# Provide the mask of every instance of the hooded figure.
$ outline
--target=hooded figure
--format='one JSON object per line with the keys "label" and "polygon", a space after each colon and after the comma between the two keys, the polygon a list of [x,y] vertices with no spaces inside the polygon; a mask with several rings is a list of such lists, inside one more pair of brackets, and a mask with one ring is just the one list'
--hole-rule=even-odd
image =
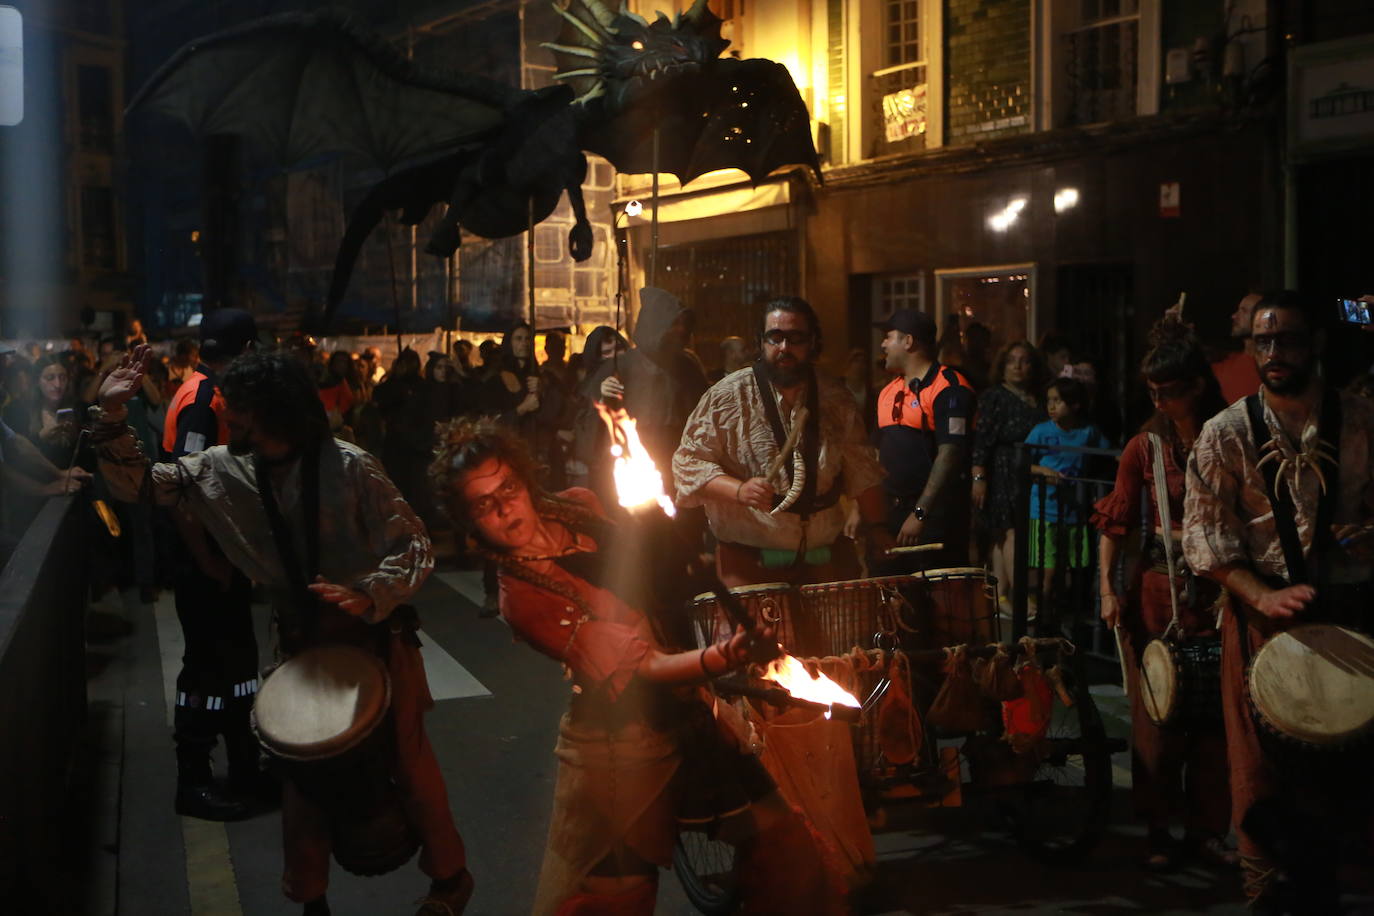
{"label": "hooded figure", "polygon": [[667,476],[687,418],[708,386],[702,366],[686,348],[694,322],[693,313],[668,291],[647,286],[640,293],[641,307],[632,337],[635,347],[613,360],[606,360],[591,378],[595,379],[594,391],[599,393],[602,382],[614,374],[623,383],[625,407],[636,420],[640,438],[661,472]]}

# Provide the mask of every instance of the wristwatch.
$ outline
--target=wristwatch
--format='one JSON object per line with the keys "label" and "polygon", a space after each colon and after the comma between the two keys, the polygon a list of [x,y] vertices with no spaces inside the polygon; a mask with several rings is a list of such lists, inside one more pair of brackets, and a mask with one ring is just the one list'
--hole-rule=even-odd
{"label": "wristwatch", "polygon": [[926,510],[922,507],[918,505],[911,510],[911,515],[918,521],[923,523],[926,519]]}

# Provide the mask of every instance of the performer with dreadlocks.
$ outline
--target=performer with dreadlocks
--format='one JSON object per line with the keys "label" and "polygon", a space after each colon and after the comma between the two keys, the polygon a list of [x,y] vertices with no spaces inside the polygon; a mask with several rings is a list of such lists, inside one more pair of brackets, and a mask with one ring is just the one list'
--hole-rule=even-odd
{"label": "performer with dreadlocks", "polygon": [[770,630],[738,628],[732,637],[699,651],[671,652],[657,639],[647,617],[623,598],[608,559],[624,557],[609,547],[616,534],[591,491],[574,488],[553,496],[538,490],[532,461],[522,444],[506,433],[457,420],[442,430],[430,476],[452,519],[471,528],[483,552],[500,566],[500,611],[519,638],[563,664],[573,682],[571,707],[562,720],[556,752],[560,762],[553,814],[534,912],[559,916],[610,916],[653,913],[658,869],[669,865],[679,820],[706,820],[721,815],[721,834],[740,838],[740,882],[745,912],[839,913],[845,910],[836,879],[800,816],[783,803],[756,759],[740,752],[737,738],[711,708],[709,694],[692,686],[741,666],[775,641]]}

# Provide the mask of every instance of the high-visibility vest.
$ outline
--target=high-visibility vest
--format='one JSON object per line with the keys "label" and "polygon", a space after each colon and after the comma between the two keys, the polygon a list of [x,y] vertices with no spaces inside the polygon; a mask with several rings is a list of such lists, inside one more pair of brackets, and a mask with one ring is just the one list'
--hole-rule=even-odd
{"label": "high-visibility vest", "polygon": [[165,422],[162,446],[167,455],[175,454],[178,437],[178,420],[180,412],[190,404],[205,403],[200,399],[207,398],[218,422],[218,441],[204,442],[199,449],[188,449],[195,452],[214,445],[227,443],[229,439],[228,429],[223,416],[224,401],[217,386],[213,385],[205,374],[198,369],[177,390],[168,408]]}
{"label": "high-visibility vest", "polygon": [[[961,385],[971,391],[972,387],[964,376],[951,367],[939,366],[933,381],[916,392],[911,392],[904,377],[898,375],[879,394],[877,402],[877,420],[879,429],[894,426],[901,426],[928,432],[935,433],[935,403],[939,395],[953,385]],[[972,431],[973,422],[970,417],[967,430]]]}

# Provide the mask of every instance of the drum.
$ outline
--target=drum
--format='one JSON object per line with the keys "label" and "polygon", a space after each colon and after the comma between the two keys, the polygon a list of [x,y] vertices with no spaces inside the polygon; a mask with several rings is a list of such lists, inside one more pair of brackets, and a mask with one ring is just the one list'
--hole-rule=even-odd
{"label": "drum", "polygon": [[[878,647],[880,642],[891,648],[899,644],[903,633],[910,629],[912,609],[903,593],[911,587],[911,576],[895,576],[805,585],[800,587],[801,602],[808,617],[816,622],[819,638],[807,656],[843,655],[856,647],[867,650]],[[877,725],[877,709],[867,711],[852,732],[854,755],[861,783],[881,785],[887,764],[882,754]],[[865,701],[888,673],[882,670],[859,673],[856,693],[860,701]]]}
{"label": "drum", "polygon": [[302,794],[322,808],[330,819],[334,856],[345,869],[360,875],[378,875],[394,870],[412,857],[420,845],[403,811],[391,770],[395,747],[389,718],[390,682],[384,663],[373,653],[352,646],[330,645],[303,650],[279,666],[263,683],[253,708],[253,727],[261,744],[279,763],[280,769]]}
{"label": "drum", "polygon": [[1141,699],[1147,716],[1156,726],[1201,727],[1219,727],[1222,723],[1221,690],[1221,645],[1219,637],[1190,638],[1182,643],[1157,639],[1150,641],[1141,654],[1139,667]]}
{"label": "drum", "polygon": [[[799,656],[814,655],[806,648],[818,642],[814,624],[803,616],[795,587],[786,583],[764,583],[729,589],[751,615],[775,627],[778,640],[789,653]],[[734,624],[713,594],[708,592],[696,596],[692,604],[693,630],[699,647],[704,647],[729,636],[734,631]]]}
{"label": "drum", "polygon": [[984,569],[976,567],[955,567],[918,572],[909,577],[911,585],[904,590],[913,605],[917,647],[928,649],[961,644],[982,645],[999,641],[999,621],[997,615],[997,580]]}
{"label": "drum", "polygon": [[1332,624],[1302,624],[1273,636],[1254,655],[1246,682],[1253,717],[1264,732],[1291,746],[1311,750],[1343,749],[1374,732],[1374,639],[1359,631]]}

